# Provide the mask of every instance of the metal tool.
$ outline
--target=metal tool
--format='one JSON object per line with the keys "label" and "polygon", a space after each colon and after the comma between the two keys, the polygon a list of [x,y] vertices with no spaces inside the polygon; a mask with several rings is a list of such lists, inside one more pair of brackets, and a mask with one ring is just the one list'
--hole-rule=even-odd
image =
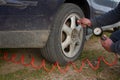
{"label": "metal tool", "polygon": [[101,38],[101,40],[105,41],[107,39],[106,36],[102,35],[103,33],[103,32],[102,28],[98,27],[94,28],[93,29],[93,34],[96,36],[100,36]]}

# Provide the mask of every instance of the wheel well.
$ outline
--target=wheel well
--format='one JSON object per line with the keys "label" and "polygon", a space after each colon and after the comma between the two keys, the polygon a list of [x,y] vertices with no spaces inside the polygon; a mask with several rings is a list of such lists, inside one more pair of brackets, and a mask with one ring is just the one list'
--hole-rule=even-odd
{"label": "wheel well", "polygon": [[90,18],[90,8],[88,2],[85,0],[65,0],[65,3],[73,3],[79,6],[82,10],[85,16],[85,17]]}

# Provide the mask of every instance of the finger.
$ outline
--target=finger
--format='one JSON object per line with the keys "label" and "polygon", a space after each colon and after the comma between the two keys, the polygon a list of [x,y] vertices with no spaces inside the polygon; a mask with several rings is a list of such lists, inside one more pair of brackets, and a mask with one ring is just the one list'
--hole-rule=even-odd
{"label": "finger", "polygon": [[88,26],[91,27],[91,25],[92,24],[88,23]]}
{"label": "finger", "polygon": [[107,43],[106,41],[101,40],[101,44],[104,45],[108,44]]}
{"label": "finger", "polygon": [[81,24],[81,20],[80,19],[76,21],[78,22],[76,23]]}
{"label": "finger", "polygon": [[100,40],[102,46],[104,47],[106,44],[106,42],[102,40]]}
{"label": "finger", "polygon": [[104,34],[103,36],[104,36],[107,40],[108,36]]}
{"label": "finger", "polygon": [[84,24],[80,24],[83,26],[81,27],[86,27],[86,25]]}

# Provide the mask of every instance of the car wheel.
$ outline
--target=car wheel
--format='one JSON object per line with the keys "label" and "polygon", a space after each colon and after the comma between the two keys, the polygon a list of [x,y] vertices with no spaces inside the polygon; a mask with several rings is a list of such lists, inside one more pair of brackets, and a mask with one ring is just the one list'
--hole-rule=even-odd
{"label": "car wheel", "polygon": [[77,20],[83,17],[84,16],[82,11],[77,5],[69,3],[66,3],[61,6],[61,7],[58,11],[55,17],[51,31],[48,41],[46,45],[42,50],[41,48],[42,54],[42,56],[50,62],[54,63],[54,62],[58,61],[60,65],[64,65],[68,62],[73,61],[78,58],[80,54],[82,51],[85,39],[85,28],[81,28],[83,27],[77,24]]}

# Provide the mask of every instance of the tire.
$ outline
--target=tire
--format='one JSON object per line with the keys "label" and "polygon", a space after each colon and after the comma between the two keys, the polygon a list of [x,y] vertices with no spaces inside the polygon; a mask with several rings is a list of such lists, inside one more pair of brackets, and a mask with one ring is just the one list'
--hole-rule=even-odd
{"label": "tire", "polygon": [[84,17],[82,10],[76,5],[71,3],[66,3],[62,5],[58,11],[55,17],[52,28],[48,41],[46,45],[42,50],[41,48],[42,54],[42,56],[48,61],[52,63],[57,62],[55,61],[59,62],[60,65],[64,65],[69,62],[72,61],[76,60],[79,56],[82,51],[84,45],[85,37],[85,28],[83,28],[79,25],[78,27],[77,22],[77,20],[80,18]]}

